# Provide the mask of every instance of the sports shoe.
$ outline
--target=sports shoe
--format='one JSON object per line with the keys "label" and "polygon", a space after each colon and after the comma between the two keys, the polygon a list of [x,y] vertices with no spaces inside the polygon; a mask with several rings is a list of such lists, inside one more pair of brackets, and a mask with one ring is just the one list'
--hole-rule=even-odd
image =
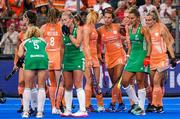
{"label": "sports shoe", "polygon": [[157,107],[153,105],[148,105],[147,110],[146,108],[146,112],[157,112]]}
{"label": "sports shoe", "polygon": [[133,109],[131,111],[132,114],[137,115],[145,115],[145,112],[140,108],[138,104],[134,104]]}
{"label": "sports shoe", "polygon": [[22,115],[22,118],[29,118],[29,113],[26,111],[24,111]]}
{"label": "sports shoe", "polygon": [[89,112],[96,112],[96,111],[92,105],[88,106],[90,107],[86,107],[86,110]]}
{"label": "sports shoe", "polygon": [[119,103],[118,108],[117,107],[116,112],[121,112],[126,110],[126,108],[124,104],[125,103]]}
{"label": "sports shoe", "polygon": [[65,112],[65,107],[62,105],[61,104],[59,108],[62,114],[63,113]]}
{"label": "sports shoe", "polygon": [[60,114],[61,111],[55,107],[53,107],[52,110],[52,114]]}
{"label": "sports shoe", "polygon": [[22,113],[23,111],[23,106],[21,104],[21,106],[17,111],[17,113]]}
{"label": "sports shoe", "polygon": [[132,113],[131,112],[134,107],[132,107],[136,105],[132,105],[130,109],[129,108],[128,113]]}
{"label": "sports shoe", "polygon": [[77,111],[77,112],[72,114],[73,117],[87,117],[88,115],[87,111],[82,111],[81,110]]}
{"label": "sports shoe", "polygon": [[115,112],[116,111],[115,106],[115,104],[110,103],[109,107],[105,110],[108,112]]}
{"label": "sports shoe", "polygon": [[43,112],[37,112],[36,117],[37,118],[43,118]]}
{"label": "sports shoe", "polygon": [[37,108],[34,109],[34,110],[31,108],[30,107],[29,114],[31,116],[36,116],[37,112]]}
{"label": "sports shoe", "polygon": [[72,112],[69,110],[65,110],[65,112],[61,114],[60,113],[61,117],[68,117],[72,116]]}
{"label": "sports shoe", "polygon": [[105,110],[104,106],[98,106],[98,107],[97,111],[100,112],[105,112]]}
{"label": "sports shoe", "polygon": [[152,105],[149,103],[145,111],[147,112],[151,112],[151,110],[150,110]]}
{"label": "sports shoe", "polygon": [[157,110],[156,109],[157,113],[164,113],[164,111],[163,106],[160,106],[156,108]]}

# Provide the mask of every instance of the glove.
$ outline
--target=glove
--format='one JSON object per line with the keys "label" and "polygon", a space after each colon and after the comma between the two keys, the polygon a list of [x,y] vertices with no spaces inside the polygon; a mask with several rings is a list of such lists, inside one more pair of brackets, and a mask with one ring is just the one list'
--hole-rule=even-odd
{"label": "glove", "polygon": [[17,67],[19,68],[23,68],[24,58],[25,57],[20,57],[22,58],[19,58],[16,64]]}
{"label": "glove", "polygon": [[69,35],[70,33],[70,32],[69,28],[65,25],[63,25],[62,28],[62,33],[65,35]]}
{"label": "glove", "polygon": [[172,68],[176,67],[177,63],[176,62],[176,58],[172,58],[170,62]]}
{"label": "glove", "polygon": [[148,66],[149,64],[150,66],[150,57],[148,56],[146,56],[144,60],[144,67]]}

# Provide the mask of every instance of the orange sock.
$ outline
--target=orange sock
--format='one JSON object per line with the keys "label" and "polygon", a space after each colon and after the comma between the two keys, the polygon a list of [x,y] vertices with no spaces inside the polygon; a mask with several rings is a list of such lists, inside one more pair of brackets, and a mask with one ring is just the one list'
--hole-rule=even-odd
{"label": "orange sock", "polygon": [[162,101],[162,91],[161,87],[154,87],[153,92],[153,94],[152,105],[157,106],[163,106],[161,105]]}
{"label": "orange sock", "polygon": [[96,95],[97,102],[98,106],[103,107],[104,107],[103,96],[101,93],[100,95]]}
{"label": "orange sock", "polygon": [[152,88],[153,87],[149,86],[145,88],[146,90],[146,96],[148,100],[148,104],[149,102],[151,105],[152,101]]}
{"label": "orange sock", "polygon": [[55,95],[56,87],[49,87],[49,94],[51,105],[51,107],[55,107]]}
{"label": "orange sock", "polygon": [[86,100],[85,104],[86,102],[86,107],[89,107],[91,105],[91,101],[92,91],[91,87],[87,86],[85,88],[85,102]]}
{"label": "orange sock", "polygon": [[119,105],[121,103],[123,103],[122,94],[121,90],[116,87],[117,89],[117,97]]}
{"label": "orange sock", "polygon": [[61,102],[64,94],[64,88],[63,87],[59,87],[58,93],[56,99],[56,103],[55,101],[56,105],[56,108],[59,109],[60,107]]}
{"label": "orange sock", "polygon": [[51,106],[54,107],[55,107],[55,95],[56,87],[55,76],[54,71],[49,71],[50,84],[49,91],[49,95],[51,103]]}
{"label": "orange sock", "polygon": [[18,93],[19,95],[23,94],[24,90],[24,86],[20,86],[19,84],[18,89]]}
{"label": "orange sock", "polygon": [[112,100],[111,103],[114,104],[115,104],[117,99],[116,88],[115,87],[113,88],[111,94],[112,92],[111,98],[112,96]]}
{"label": "orange sock", "polygon": [[115,104],[117,99],[118,103],[123,103],[121,90],[117,88],[119,87],[115,86],[112,90],[112,103]]}
{"label": "orange sock", "polygon": [[165,87],[163,87],[165,86],[161,87],[162,91],[162,94],[164,97],[165,93]]}
{"label": "orange sock", "polygon": [[163,97],[165,92],[165,88],[160,88],[159,92],[160,90],[159,94],[160,93],[158,100],[159,98],[158,102],[158,106],[163,106]]}

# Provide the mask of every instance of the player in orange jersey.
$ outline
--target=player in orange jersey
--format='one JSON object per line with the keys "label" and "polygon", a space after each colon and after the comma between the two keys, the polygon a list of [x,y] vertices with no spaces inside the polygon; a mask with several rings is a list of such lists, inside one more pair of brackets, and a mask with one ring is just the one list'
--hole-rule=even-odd
{"label": "player in orange jersey", "polygon": [[158,112],[161,113],[164,111],[163,108],[163,101],[162,103],[163,96],[163,92],[162,81],[169,66],[169,60],[167,52],[169,52],[170,57],[171,59],[171,63],[172,67],[175,67],[176,65],[176,60],[173,47],[174,41],[173,37],[171,35],[165,25],[161,23],[157,12],[156,11],[152,11],[151,14],[150,12],[146,18],[146,23],[149,28],[151,36],[152,42],[152,51],[150,55],[150,60],[151,78],[151,82],[153,82],[152,86],[153,86],[152,98],[152,102],[151,107],[148,111]]}
{"label": "player in orange jersey", "polygon": [[[94,11],[90,11],[90,12],[87,16],[86,23],[84,26],[84,31],[83,35],[84,35],[83,41],[84,45],[83,48],[85,56],[86,64],[85,74],[86,80],[85,90],[86,98],[86,109],[91,112],[95,111],[91,104],[92,89],[94,89],[94,91],[96,95],[98,106],[98,112],[105,111],[103,100],[103,96],[102,93],[98,94],[97,93],[99,92],[95,92],[95,88],[99,88],[100,72],[100,66],[98,58],[97,49],[97,44],[98,34],[95,27],[95,23],[96,23],[98,18],[98,14]],[[93,81],[91,71],[90,73],[91,68],[92,68],[96,78],[94,80],[96,80],[95,82]],[[93,87],[94,85],[92,84],[96,83],[97,81],[97,87]]]}
{"label": "player in orange jersey", "polygon": [[61,51],[62,39],[62,35],[61,26],[58,22],[57,19],[59,15],[59,13],[57,9],[53,8],[49,10],[48,14],[49,22],[42,26],[41,28],[42,32],[43,32],[42,37],[46,40],[47,44],[46,50],[48,54],[49,60],[49,66],[50,80],[51,84],[49,88],[49,92],[52,108],[52,114],[59,114],[61,113],[60,109],[60,105],[64,92],[63,81],[60,81],[60,87],[57,87],[59,81],[61,66],[61,61],[62,63],[61,56],[62,58],[61,54],[62,50]]}
{"label": "player in orange jersey", "polygon": [[[26,23],[22,21],[20,21],[20,28],[21,32],[19,34],[19,38],[15,51],[14,65],[13,69],[17,68],[16,66],[17,60],[18,62],[18,57],[17,53],[19,48],[19,46],[24,39],[24,35],[27,29]],[[18,86],[18,94],[21,100],[21,105],[20,109],[17,110],[18,114],[19,113],[23,112],[23,104],[22,97],[24,89],[24,85],[25,87],[24,83],[23,70],[21,67],[19,70]]]}
{"label": "player in orange jersey", "polygon": [[[113,13],[112,11],[107,9],[107,10],[104,11],[104,15],[105,25],[99,28],[98,31],[100,37],[99,41],[102,40],[103,45],[104,43],[105,51],[105,62],[113,85],[115,85],[115,81],[116,83],[118,79],[119,81],[120,76],[123,71],[123,68],[126,62],[126,54],[124,49],[123,48],[123,41],[121,38],[120,30],[121,28],[120,24],[118,24],[112,23],[113,17]],[[122,99],[122,95],[120,90],[119,90],[117,86],[114,86],[113,90],[112,88],[112,101],[109,107],[110,108],[106,110],[109,111],[113,111],[111,112],[117,111],[121,111],[125,110],[125,106]],[[116,100],[117,100],[119,104],[117,110],[115,107]],[[101,62],[104,62],[101,57],[100,58]],[[100,54],[99,56],[101,56]]]}

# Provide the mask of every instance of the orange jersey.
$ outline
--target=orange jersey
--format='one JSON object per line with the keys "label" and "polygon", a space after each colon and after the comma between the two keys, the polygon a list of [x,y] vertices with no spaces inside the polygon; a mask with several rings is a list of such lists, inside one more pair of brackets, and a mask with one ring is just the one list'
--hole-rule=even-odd
{"label": "orange jersey", "polygon": [[163,39],[160,32],[159,33],[159,29],[157,29],[150,32],[151,33],[152,49],[150,57],[150,66],[151,70],[159,69],[163,70],[164,68],[168,67],[168,61],[169,63],[168,56],[166,53],[167,51],[166,44]]}
{"label": "orange jersey", "polygon": [[[15,49],[15,55],[14,60],[14,64],[16,64],[18,60],[18,49]],[[19,38],[20,42],[23,42],[24,38],[24,32],[21,31],[19,34]]]}
{"label": "orange jersey", "polygon": [[[89,51],[90,49],[90,53],[93,63],[93,67],[99,67],[99,62],[97,52],[97,44],[98,34],[95,28],[94,28],[90,30],[92,31],[91,32],[89,38],[89,49],[90,47]],[[84,54],[85,52],[85,57],[86,61],[89,60],[86,54],[87,54],[85,49],[84,52],[85,50]],[[86,39],[84,39],[84,42],[86,42]],[[88,67],[88,64],[85,65]],[[86,46],[83,47],[86,48]],[[87,27],[86,25],[85,27]]]}
{"label": "orange jersey", "polygon": [[62,43],[62,38],[61,25],[59,23],[55,24],[48,23],[44,25],[41,28],[41,29],[43,32],[43,37],[46,41],[47,43],[46,50],[48,54],[49,62],[49,67],[50,71],[52,68],[52,70],[56,69],[60,69],[60,48],[62,47],[60,47]]}
{"label": "orange jersey", "polygon": [[61,46],[60,42],[61,43],[60,41],[62,37],[61,26],[60,27],[59,23],[55,24],[46,23],[48,24],[43,25],[41,29],[42,29],[43,33],[43,38],[46,40],[47,44],[46,50],[49,51],[55,51],[60,50],[60,44]]}
{"label": "orange jersey", "polygon": [[101,38],[103,45],[104,43],[105,53],[105,61],[108,68],[111,68],[117,65],[118,64],[125,64],[126,60],[126,54],[123,48],[121,37],[120,32],[119,34],[119,29],[118,29],[119,27],[115,24],[113,24],[112,27],[112,31],[107,31],[105,27],[103,25],[99,30],[101,34]]}
{"label": "orange jersey", "polygon": [[22,43],[24,40],[24,32],[22,30],[19,34],[19,39]]}

